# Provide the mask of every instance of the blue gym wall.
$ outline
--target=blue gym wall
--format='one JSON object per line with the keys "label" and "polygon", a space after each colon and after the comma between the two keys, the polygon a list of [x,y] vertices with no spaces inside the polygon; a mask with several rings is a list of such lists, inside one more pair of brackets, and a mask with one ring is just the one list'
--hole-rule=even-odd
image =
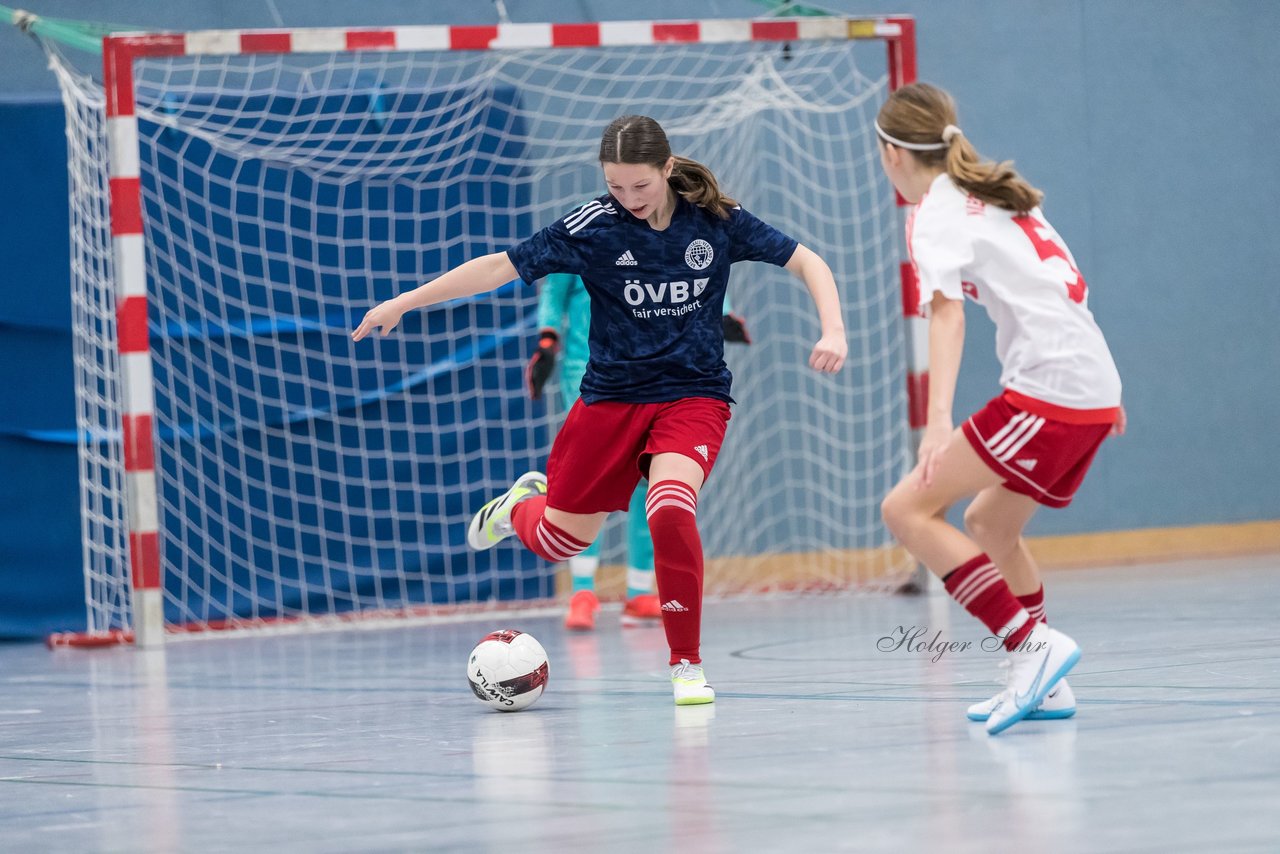
{"label": "blue gym wall", "polygon": [[[1280,63],[1273,43],[1280,28],[1280,4],[1269,1],[1177,2],[1170,0],[954,0],[824,1],[824,9],[855,14],[906,12],[918,19],[919,73],[957,95],[964,131],[988,157],[1009,158],[1047,194],[1046,213],[1069,243],[1090,285],[1090,304],[1109,339],[1124,378],[1130,435],[1106,444],[1076,503],[1068,511],[1040,514],[1032,533],[1051,534],[1280,519],[1280,458],[1272,439],[1280,417],[1280,338],[1274,328],[1280,313],[1280,241],[1273,199],[1280,185]],[[83,626],[75,446],[58,440],[74,428],[67,260],[65,144],[56,87],[38,49],[12,27],[0,25],[0,445],[0,636]],[[151,29],[496,22],[491,3],[426,3],[397,0],[228,0],[218,3],[141,0],[30,0],[35,12],[51,16],[124,22]],[[754,16],[762,6],[745,0],[699,3],[652,0],[642,10],[618,0],[505,0],[513,21]],[[971,333],[956,410],[975,408],[994,392],[998,371],[986,317],[971,311]],[[96,68],[97,58],[76,54],[81,68]]]}

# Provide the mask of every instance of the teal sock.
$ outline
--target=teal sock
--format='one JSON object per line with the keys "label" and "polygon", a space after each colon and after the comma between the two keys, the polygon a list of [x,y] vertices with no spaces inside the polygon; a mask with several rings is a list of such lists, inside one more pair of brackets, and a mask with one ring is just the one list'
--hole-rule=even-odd
{"label": "teal sock", "polygon": [[646,570],[634,567],[627,567],[627,599],[642,595],[654,594],[654,572],[652,568]]}
{"label": "teal sock", "polygon": [[629,564],[627,572],[627,598],[654,593],[654,549],[646,513],[647,482],[642,481],[633,495],[628,512],[627,525],[627,553],[629,557]]}
{"label": "teal sock", "polygon": [[589,554],[591,549],[568,560],[572,580],[572,594],[584,590],[593,591],[596,571],[599,565],[598,548],[593,544],[592,549],[596,549],[597,554]]}

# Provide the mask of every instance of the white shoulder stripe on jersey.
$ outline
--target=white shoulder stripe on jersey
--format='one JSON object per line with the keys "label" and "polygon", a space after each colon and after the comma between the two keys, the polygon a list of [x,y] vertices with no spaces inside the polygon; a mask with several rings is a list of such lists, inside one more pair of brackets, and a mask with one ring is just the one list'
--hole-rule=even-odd
{"label": "white shoulder stripe on jersey", "polygon": [[601,212],[613,214],[617,212],[611,203],[601,203],[594,200],[584,205],[564,218],[563,222],[566,227],[572,229],[576,226],[584,224],[586,220]]}
{"label": "white shoulder stripe on jersey", "polygon": [[571,227],[589,213],[604,208],[598,201],[592,201],[585,204],[565,217],[563,221],[566,227]]}
{"label": "white shoulder stripe on jersey", "polygon": [[602,207],[594,211],[584,219],[577,224],[568,228],[569,234],[575,234],[600,215],[611,212]]}

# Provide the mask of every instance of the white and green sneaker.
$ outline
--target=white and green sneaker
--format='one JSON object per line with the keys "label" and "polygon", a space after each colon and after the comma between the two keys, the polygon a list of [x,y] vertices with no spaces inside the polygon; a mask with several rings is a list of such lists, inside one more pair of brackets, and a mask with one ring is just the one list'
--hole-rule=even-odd
{"label": "white and green sneaker", "polygon": [[703,669],[700,665],[692,664],[686,659],[682,659],[680,663],[672,666],[670,672],[676,706],[681,706],[713,703],[715,699],[715,692],[707,683]]}
{"label": "white and green sneaker", "polygon": [[475,515],[470,523],[467,534],[467,543],[473,550],[488,550],[514,532],[510,517],[515,506],[523,500],[548,493],[546,476],[540,472],[530,471],[521,476],[506,492],[486,503]]}

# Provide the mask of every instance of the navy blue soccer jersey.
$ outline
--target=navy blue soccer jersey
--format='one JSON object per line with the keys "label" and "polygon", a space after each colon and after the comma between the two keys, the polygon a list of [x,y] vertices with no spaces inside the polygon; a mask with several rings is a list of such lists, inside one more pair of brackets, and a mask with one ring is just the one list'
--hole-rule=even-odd
{"label": "navy blue soccer jersey", "polygon": [[732,263],[747,260],[786,265],[798,243],[741,208],[734,208],[725,220],[679,196],[668,228],[658,232],[606,195],[585,204],[506,253],[522,279],[531,283],[553,272],[581,275],[591,300],[590,358],[580,391],[583,403],[610,400],[638,403],[664,402],[689,397],[706,397],[730,401],[731,375],[723,359],[722,307]]}

